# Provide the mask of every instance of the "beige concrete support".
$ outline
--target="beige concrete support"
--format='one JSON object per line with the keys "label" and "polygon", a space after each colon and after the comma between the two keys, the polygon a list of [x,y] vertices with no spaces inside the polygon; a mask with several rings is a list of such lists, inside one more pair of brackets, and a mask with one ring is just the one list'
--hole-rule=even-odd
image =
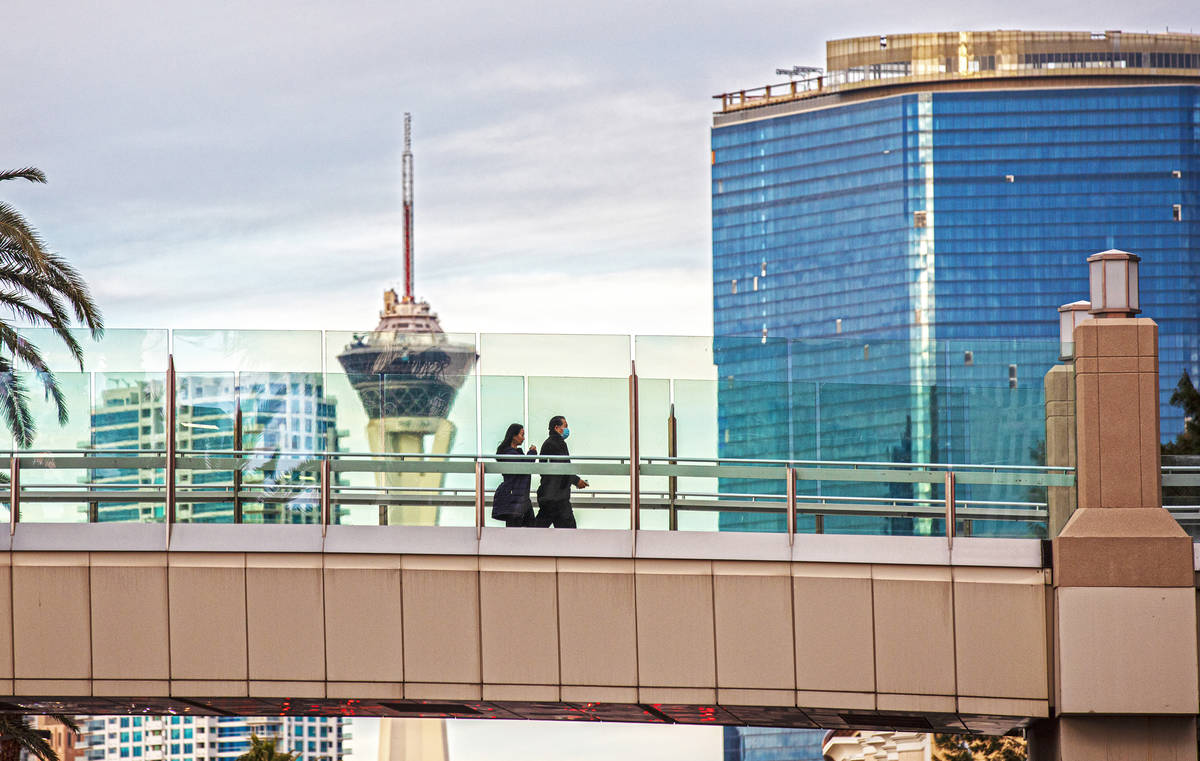
{"label": "beige concrete support", "polygon": [[[1044,377],[1045,401],[1045,449],[1047,466],[1075,467],[1076,462],[1075,364],[1066,364],[1053,367]],[[1052,538],[1058,535],[1076,508],[1076,491],[1074,487],[1047,487],[1048,517],[1048,535]]]}
{"label": "beige concrete support", "polygon": [[1200,663],[1197,656],[1197,608],[1191,540],[1162,506],[1158,406],[1157,326],[1151,319],[1104,319],[1087,320],[1075,329],[1078,508],[1054,540],[1056,717],[1034,731],[1034,761],[1081,761],[1095,759],[1197,759],[1196,715],[1200,708]]}

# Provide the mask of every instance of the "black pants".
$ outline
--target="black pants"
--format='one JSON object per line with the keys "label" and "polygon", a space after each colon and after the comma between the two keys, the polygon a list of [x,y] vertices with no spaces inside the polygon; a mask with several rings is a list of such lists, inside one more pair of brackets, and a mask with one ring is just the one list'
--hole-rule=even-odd
{"label": "black pants", "polygon": [[577,528],[576,522],[571,505],[569,500],[539,501],[539,508],[535,525],[539,527]]}
{"label": "black pants", "polygon": [[531,527],[535,526],[535,516],[531,507],[525,513],[520,516],[505,519],[506,527]]}

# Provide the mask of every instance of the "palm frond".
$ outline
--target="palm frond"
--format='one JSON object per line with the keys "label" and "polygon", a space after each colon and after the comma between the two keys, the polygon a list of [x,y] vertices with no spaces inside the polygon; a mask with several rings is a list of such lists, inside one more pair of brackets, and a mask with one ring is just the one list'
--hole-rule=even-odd
{"label": "palm frond", "polygon": [[[0,342],[11,351],[14,358],[18,359],[31,369],[43,386],[46,398],[54,402],[59,423],[64,425],[69,419],[69,409],[57,379],[46,363],[37,347],[20,335],[10,326],[0,321]],[[32,417],[30,417],[30,432],[32,437]],[[23,446],[27,447],[32,445],[32,440]]]}
{"label": "palm frond", "polygon": [[15,444],[24,450],[32,446],[34,437],[34,426],[28,403],[28,393],[20,376],[13,371],[7,359],[0,357],[0,412],[13,436]]}
{"label": "palm frond", "polygon": [[0,181],[15,179],[25,179],[34,182],[45,184],[47,181],[45,174],[40,169],[31,166],[13,170],[0,170]]}
{"label": "palm frond", "polygon": [[62,724],[71,732],[78,737],[81,731],[75,717],[71,715],[52,713],[46,715]]}
{"label": "palm frond", "polygon": [[2,713],[0,717],[0,735],[4,735],[6,741],[14,742],[29,753],[45,761],[59,761],[57,754],[42,732],[29,724],[27,717],[21,714],[9,713]]}
{"label": "palm frond", "polygon": [[38,267],[43,267],[46,253],[44,243],[40,236],[15,208],[5,203],[0,200],[0,236],[14,243],[25,256]]}

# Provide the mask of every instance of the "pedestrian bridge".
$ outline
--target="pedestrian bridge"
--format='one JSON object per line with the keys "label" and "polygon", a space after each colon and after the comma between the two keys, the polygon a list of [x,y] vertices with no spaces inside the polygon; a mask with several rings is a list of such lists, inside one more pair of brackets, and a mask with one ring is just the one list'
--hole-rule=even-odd
{"label": "pedestrian bridge", "polygon": [[[679,461],[579,458],[569,465],[414,455],[277,455],[269,462],[259,453],[90,453],[21,453],[9,461],[10,530],[0,534],[0,691],[11,710],[108,714],[125,712],[489,717],[837,727],[912,727],[951,732],[1001,732],[1051,714],[1048,544],[1038,538],[971,537],[973,523],[1030,535],[1044,529],[1045,503],[966,500],[966,487],[1069,487],[1075,477],[1069,468],[991,468],[859,463]],[[627,490],[579,494],[581,525],[625,525],[576,530],[498,528],[486,517],[492,472],[566,472],[626,477]],[[107,486],[88,476],[109,467],[160,474],[167,468],[268,473],[230,486],[185,485],[176,475],[158,484]],[[368,472],[474,473],[476,488],[353,486],[353,474]],[[924,484],[927,494],[910,498],[821,497],[815,484]],[[742,514],[775,517],[777,532],[677,530],[696,516]],[[31,505],[84,503],[87,523],[26,522]],[[910,536],[823,533],[826,517],[863,518],[857,530],[908,531]],[[104,520],[121,504],[141,504],[146,521]],[[700,483],[756,483],[758,491],[698,490]],[[350,525],[351,508],[364,505],[377,525]],[[464,525],[402,525],[412,519]],[[204,504],[227,506],[225,512],[196,510]]]}
{"label": "pedestrian bridge", "polygon": [[389,526],[249,525],[113,524],[18,524],[0,561],[0,635],[0,700],[27,711],[274,714],[278,713],[586,719],[833,727],[886,726],[995,733],[1049,714],[1047,575],[1040,540],[920,537],[731,533]]}

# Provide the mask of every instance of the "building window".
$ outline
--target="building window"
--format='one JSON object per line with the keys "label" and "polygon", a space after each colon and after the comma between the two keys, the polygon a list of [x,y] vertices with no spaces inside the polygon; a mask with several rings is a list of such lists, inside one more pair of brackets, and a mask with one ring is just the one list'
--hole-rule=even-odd
{"label": "building window", "polygon": [[923,210],[917,210],[913,212],[913,226],[916,228],[925,228],[927,225],[927,211]]}
{"label": "building window", "polygon": [[1182,208],[1181,204],[1174,204],[1172,208],[1172,214],[1173,220],[1177,222],[1182,220]]}

